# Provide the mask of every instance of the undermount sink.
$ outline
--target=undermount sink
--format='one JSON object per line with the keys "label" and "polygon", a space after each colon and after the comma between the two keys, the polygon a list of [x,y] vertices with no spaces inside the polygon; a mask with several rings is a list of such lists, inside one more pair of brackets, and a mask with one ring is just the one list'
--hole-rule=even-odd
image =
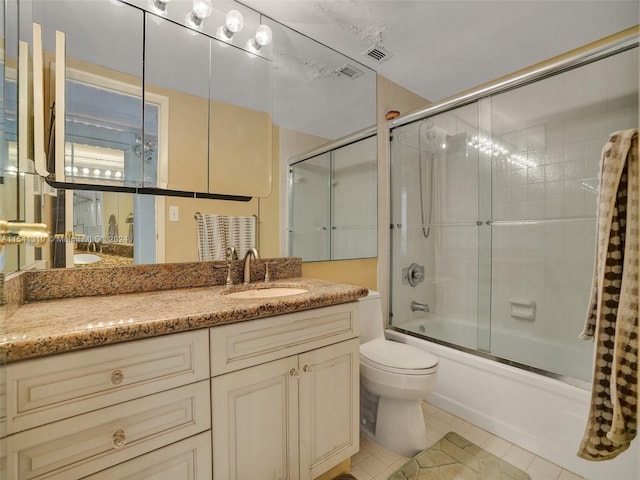
{"label": "undermount sink", "polygon": [[252,299],[269,298],[296,295],[308,292],[308,289],[296,287],[276,286],[256,286],[256,287],[227,293],[223,294],[228,297],[242,299]]}
{"label": "undermount sink", "polygon": [[99,256],[94,254],[85,253],[87,254],[74,254],[74,264],[89,264],[97,262],[103,259]]}

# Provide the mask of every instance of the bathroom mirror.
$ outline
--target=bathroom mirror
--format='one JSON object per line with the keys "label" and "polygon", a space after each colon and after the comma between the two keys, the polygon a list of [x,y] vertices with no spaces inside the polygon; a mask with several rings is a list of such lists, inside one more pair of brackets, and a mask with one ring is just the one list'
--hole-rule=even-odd
{"label": "bathroom mirror", "polygon": [[[375,73],[330,49],[236,2],[226,1],[215,2],[213,14],[204,23],[202,33],[213,37],[224,17],[221,9],[237,8],[245,17],[245,28],[235,36],[233,45],[226,48],[213,39],[206,48],[202,36],[191,30],[185,34],[180,49],[176,36],[177,24],[185,17],[168,10],[167,19],[157,18],[153,24],[147,19],[149,37],[163,35],[163,39],[181,53],[188,41],[201,42],[200,52],[210,49],[204,62],[200,56],[183,54],[177,69],[197,71],[207,64],[217,72],[186,94],[181,83],[195,81],[191,75],[173,75],[171,85],[162,83],[162,52],[158,49],[148,50],[149,59],[147,84],[154,94],[174,97],[179,86],[182,98],[191,100],[204,95],[209,101],[208,136],[213,136],[213,122],[219,121],[229,128],[235,125],[234,115],[214,115],[232,103],[241,107],[234,113],[250,111],[257,117],[251,131],[262,131],[261,142],[272,149],[280,166],[280,190],[268,189],[268,203],[275,205],[286,190],[287,161],[292,157],[375,123]],[[113,194],[122,198],[120,204],[133,202],[134,226],[134,263],[177,262],[197,260],[195,211],[230,215],[255,215],[260,217],[260,236],[274,242],[273,255],[279,255],[277,234],[286,217],[280,219],[277,210],[258,197],[244,203],[206,198],[178,197],[121,192]],[[225,174],[233,187],[225,193],[238,194],[238,188],[254,180],[271,181],[271,171],[262,167],[249,169],[250,174],[242,176],[238,163],[224,163],[224,156],[214,159],[217,167],[201,171],[184,164],[186,155],[180,155],[173,174],[167,172],[167,189],[193,189],[193,181],[221,182],[224,176],[216,179],[215,172],[222,163],[233,167]],[[63,210],[55,206],[68,202],[70,214],[73,210],[73,190],[63,201],[65,191],[43,186],[38,202],[42,217],[52,234]],[[246,44],[260,23],[268,24],[273,30],[273,43],[252,56],[238,47]],[[31,42],[32,1],[15,0],[21,11],[21,31],[27,44]],[[143,23],[141,9],[150,6],[146,0],[125,2],[104,0],[112,8],[137,11],[135,31]],[[202,125],[195,121],[189,107],[185,105],[187,113],[177,116],[178,130],[203,132]],[[146,148],[133,137],[134,145],[128,155],[137,163],[132,174],[140,183],[146,176],[136,151]],[[111,213],[103,196],[102,203],[102,225],[93,225],[106,236],[113,227],[109,222]],[[364,73],[353,80],[340,76],[335,70],[350,62]],[[142,90],[141,71],[120,74],[119,80]],[[50,245],[42,249],[43,262],[35,263],[36,268],[55,265]],[[35,266],[16,257],[13,266],[5,271],[30,268]],[[125,224],[119,217],[117,226],[120,237],[131,228],[125,217]],[[74,237],[72,252],[83,251],[89,246]],[[2,195],[15,200],[17,186],[12,192],[2,186]],[[190,0],[173,0],[168,6],[191,4]],[[161,104],[161,98],[145,98],[145,108],[154,102]],[[184,140],[178,149],[194,147],[193,140]],[[79,224],[62,231],[80,235]],[[162,170],[158,168],[156,180],[161,189]],[[270,109],[272,118],[268,125],[263,116]],[[142,111],[140,95],[131,95]],[[81,27],[87,33],[93,30],[90,22]],[[248,88],[243,95],[234,90],[244,85]],[[205,146],[201,144],[199,159],[203,162]],[[116,185],[114,168],[109,185]],[[44,81],[48,91],[51,82],[48,76]],[[104,51],[104,45],[95,45],[96,50]],[[177,217],[170,217],[170,212],[178,212]],[[163,123],[160,115],[160,138]],[[168,86],[176,88],[167,94]],[[17,32],[12,35],[17,43]],[[148,225],[141,225],[144,218]]]}
{"label": "bathroom mirror", "polygon": [[176,190],[207,192],[209,112],[210,39],[205,35],[149,14],[146,18],[145,45],[145,140],[138,148],[145,151],[143,165],[145,185]]}
{"label": "bathroom mirror", "polygon": [[281,181],[288,186],[286,238],[288,255],[302,256],[304,261],[319,261],[373,257],[377,256],[377,146],[375,134],[376,88],[376,75],[374,71],[276,22],[271,22],[274,38],[275,91],[274,120],[280,129],[281,164],[285,175]]}
{"label": "bathroom mirror", "polygon": [[[52,172],[58,187],[75,184],[142,189],[144,193],[160,190],[177,195],[233,195],[244,201],[253,196],[267,196],[271,190],[271,119],[272,99],[271,62],[267,57],[268,46],[255,54],[247,52],[248,46],[214,40],[215,28],[224,20],[223,4],[216,3],[209,17],[202,19],[199,27],[187,26],[194,3],[180,0],[165,4],[166,12],[160,12],[150,3],[95,0],[91,2],[20,0],[33,6],[30,16],[25,13],[22,24],[31,31],[31,21],[42,25],[45,83],[45,109],[52,107],[55,143],[49,154],[48,170]],[[251,12],[245,23],[246,30],[256,32],[260,15],[238,4],[238,8]],[[245,167],[257,173],[239,185],[235,172]],[[234,165],[233,175],[229,174],[229,165]]]}
{"label": "bathroom mirror", "polygon": [[[142,160],[139,147],[142,141],[143,55],[144,15],[140,10],[124,5],[118,6],[108,1],[81,2],[73,1],[50,2],[38,0],[31,2],[32,14],[21,19],[23,28],[32,31],[31,21],[41,25],[44,56],[45,96],[44,103],[45,110],[55,104],[52,115],[55,127],[49,140],[49,171],[55,170],[55,179],[70,184],[76,183],[97,185],[139,187],[143,186]],[[62,113],[65,119],[54,118]],[[57,33],[64,32],[64,39]]]}

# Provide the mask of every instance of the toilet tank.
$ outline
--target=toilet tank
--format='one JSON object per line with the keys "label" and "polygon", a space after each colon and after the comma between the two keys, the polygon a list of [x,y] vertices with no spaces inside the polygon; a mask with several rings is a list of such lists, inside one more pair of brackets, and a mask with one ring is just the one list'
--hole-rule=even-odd
{"label": "toilet tank", "polygon": [[384,327],[382,315],[382,309],[380,293],[375,291],[370,290],[367,296],[359,299],[360,327],[360,342],[361,344],[377,338],[384,338]]}

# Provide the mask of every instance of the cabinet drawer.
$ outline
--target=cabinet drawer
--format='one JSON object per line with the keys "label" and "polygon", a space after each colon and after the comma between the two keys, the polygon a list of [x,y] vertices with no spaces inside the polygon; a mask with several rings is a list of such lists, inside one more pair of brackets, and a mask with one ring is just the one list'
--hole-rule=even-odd
{"label": "cabinet drawer", "polygon": [[85,478],[85,480],[207,480],[212,480],[211,445],[211,432],[209,431],[197,435],[123,463]]}
{"label": "cabinet drawer", "polygon": [[37,479],[60,480],[81,478],[180,440],[210,429],[210,400],[209,380],[200,382],[102,409],[12,435],[7,438],[8,477],[16,480]]}
{"label": "cabinet drawer", "polygon": [[299,353],[356,337],[358,337],[357,302],[337,305],[261,319],[210,328],[211,342],[211,375],[215,376]]}
{"label": "cabinet drawer", "polygon": [[208,378],[208,332],[204,329],[195,331],[107,346],[25,361],[7,365],[7,382],[9,394],[7,398],[7,433],[13,433],[100,408]]}

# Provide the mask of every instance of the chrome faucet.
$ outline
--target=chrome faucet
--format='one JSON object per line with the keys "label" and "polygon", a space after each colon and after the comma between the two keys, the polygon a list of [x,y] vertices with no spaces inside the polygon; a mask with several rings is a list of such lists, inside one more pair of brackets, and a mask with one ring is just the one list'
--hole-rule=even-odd
{"label": "chrome faucet", "polygon": [[91,248],[93,244],[93,252],[96,252],[96,245],[95,241],[90,241],[87,246],[87,252],[91,251]]}
{"label": "chrome faucet", "polygon": [[243,264],[244,262],[243,275],[243,283],[246,284],[250,283],[251,277],[250,279],[251,269],[251,256],[256,260],[260,258],[257,249],[253,247],[249,248],[244,257]]}
{"label": "chrome faucet", "polygon": [[414,301],[412,301],[411,305],[411,309],[412,311],[416,311],[429,312],[430,310],[428,304],[424,303],[424,304]]}

